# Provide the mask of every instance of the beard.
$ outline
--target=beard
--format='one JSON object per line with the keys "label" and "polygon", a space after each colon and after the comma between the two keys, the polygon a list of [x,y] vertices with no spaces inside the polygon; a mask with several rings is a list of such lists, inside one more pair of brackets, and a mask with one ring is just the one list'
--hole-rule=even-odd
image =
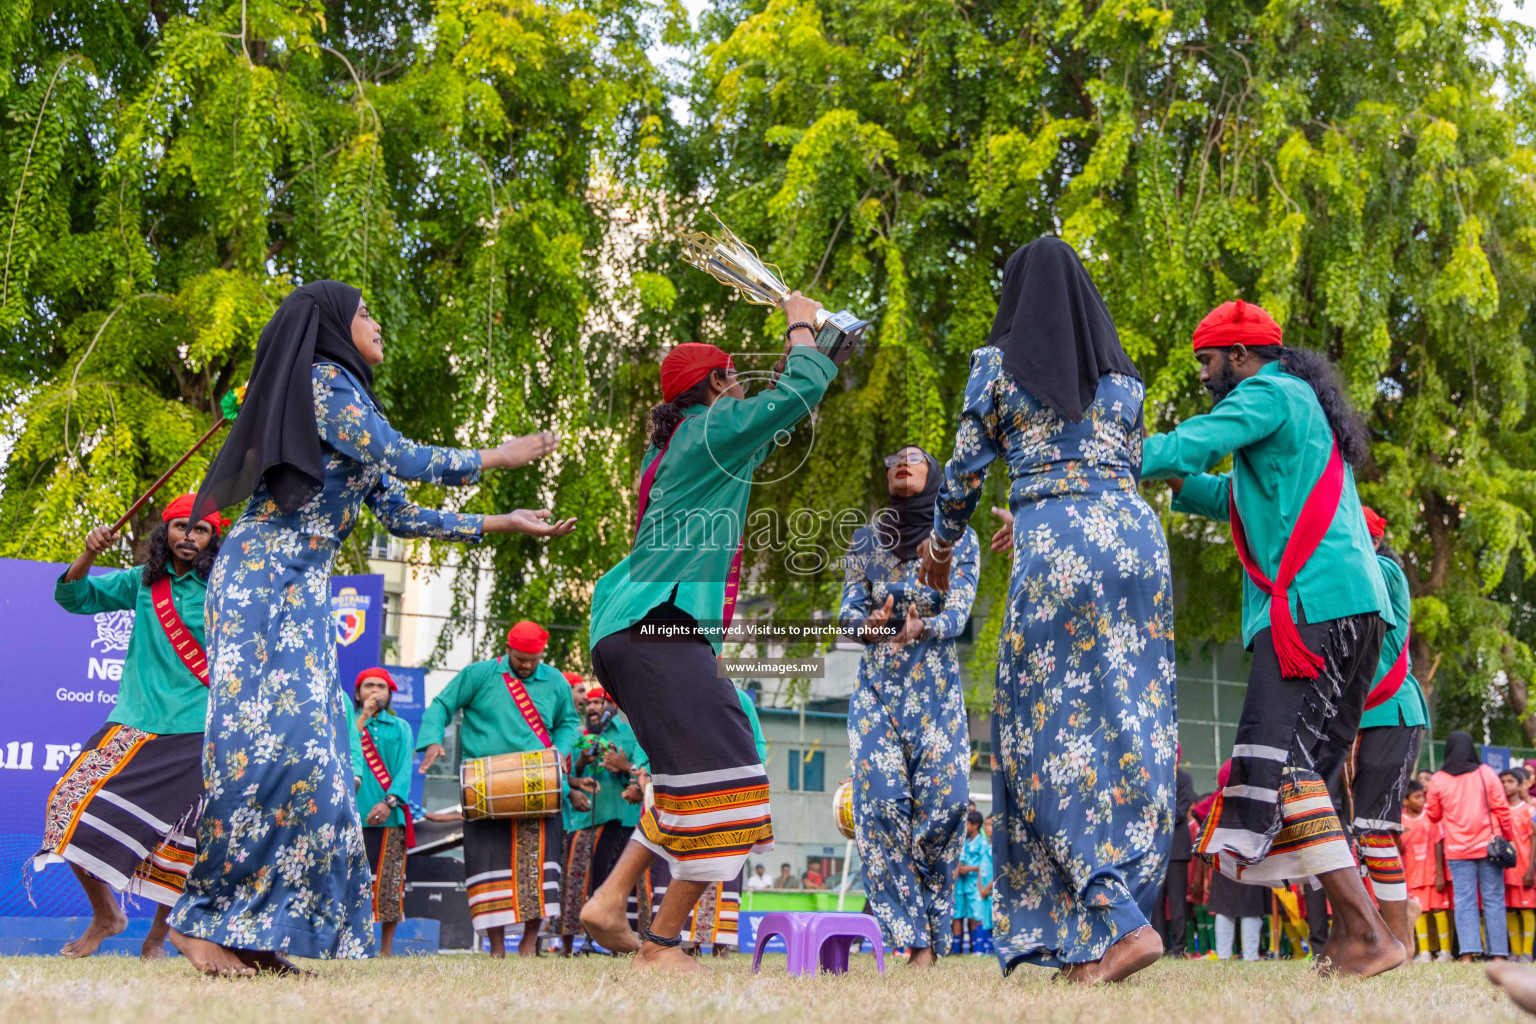
{"label": "beard", "polygon": [[1213,404],[1220,403],[1241,381],[1232,369],[1225,355],[1221,359],[1220,368],[1215,377],[1206,382],[1205,386],[1213,398]]}

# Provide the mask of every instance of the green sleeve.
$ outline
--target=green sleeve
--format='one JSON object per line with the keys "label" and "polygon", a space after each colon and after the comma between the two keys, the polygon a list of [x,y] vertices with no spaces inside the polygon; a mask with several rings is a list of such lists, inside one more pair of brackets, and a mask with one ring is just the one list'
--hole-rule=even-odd
{"label": "green sleeve", "polygon": [[706,428],[712,451],[732,453],[748,461],[783,431],[791,429],[820,402],[837,371],[836,364],[811,346],[795,346],[791,351],[775,388],[759,392],[743,400],[717,401],[710,409]]}
{"label": "green sleeve", "polygon": [[1185,477],[1180,493],[1175,495],[1171,507],[1176,512],[1190,514],[1225,522],[1230,520],[1230,474],[1202,474]]}
{"label": "green sleeve", "polygon": [[460,671],[429,705],[423,715],[420,734],[416,737],[416,750],[422,750],[433,744],[442,744],[445,730],[450,720],[468,701],[473,692],[472,672],[476,666],[471,665]]}
{"label": "green sleeve", "polygon": [[370,773],[363,753],[360,734],[356,720],[356,709],[352,706],[352,702],[344,699],[349,730],[349,744],[354,776],[358,778],[366,778]]}
{"label": "green sleeve", "polygon": [[567,694],[565,699],[558,701],[551,730],[551,741],[562,756],[570,757],[582,731],[582,723],[574,703]]}
{"label": "green sleeve", "polygon": [[98,575],[89,575],[77,581],[69,582],[61,575],[55,586],[55,600],[65,611],[76,614],[93,614],[109,611],[134,609],[142,583],[142,567],[134,567]]}
{"label": "green sleeve", "polygon": [[1285,423],[1288,407],[1287,399],[1280,385],[1260,375],[1243,381],[1208,413],[1191,417],[1169,433],[1154,434],[1144,440],[1142,478],[1149,479],[1187,477],[1206,472],[1228,454],[1269,437]]}
{"label": "green sleeve", "polygon": [[767,758],[767,747],[766,740],[762,731],[758,714],[749,694],[745,690],[737,689],[738,697],[745,714],[749,721],[753,734],[755,746],[760,762],[765,763]]}
{"label": "green sleeve", "polygon": [[403,734],[403,742],[399,747],[396,763],[389,766],[391,781],[389,792],[395,795],[404,803],[408,803],[410,798],[413,743],[413,736],[410,724],[397,716],[396,721]]}

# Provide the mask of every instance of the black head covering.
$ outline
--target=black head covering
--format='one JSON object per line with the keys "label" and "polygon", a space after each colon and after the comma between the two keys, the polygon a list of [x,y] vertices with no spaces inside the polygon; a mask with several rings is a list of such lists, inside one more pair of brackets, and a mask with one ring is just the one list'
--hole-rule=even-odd
{"label": "black head covering", "polygon": [[320,280],[291,291],[261,333],[242,408],[199,488],[192,515],[196,518],[250,497],[263,479],[281,513],[288,514],[303,506],[323,485],[323,456],[315,417],[311,375],[315,362],[333,362],[345,368],[362,386],[377,408],[372,371],[351,341],[351,325],[362,297],[359,289],[337,281]]}
{"label": "black head covering", "polygon": [[1059,238],[1043,237],[1018,249],[1006,263],[998,311],[987,343],[1003,349],[1003,367],[1034,397],[1071,421],[1080,421],[1094,399],[1101,375],[1114,371],[1141,379],[1140,375],[1122,347],[1110,314],[1075,250]]}
{"label": "black head covering", "polygon": [[1481,763],[1477,756],[1472,738],[1467,732],[1453,731],[1447,735],[1444,748],[1442,770],[1452,775],[1462,775],[1475,770]]}
{"label": "black head covering", "polygon": [[891,497],[886,507],[876,518],[875,532],[882,548],[891,551],[900,562],[917,558],[919,545],[932,531],[935,515],[935,504],[942,482],[942,468],[933,456],[917,445],[907,444],[897,451],[915,447],[924,455],[928,470],[925,486],[919,494],[903,497]]}

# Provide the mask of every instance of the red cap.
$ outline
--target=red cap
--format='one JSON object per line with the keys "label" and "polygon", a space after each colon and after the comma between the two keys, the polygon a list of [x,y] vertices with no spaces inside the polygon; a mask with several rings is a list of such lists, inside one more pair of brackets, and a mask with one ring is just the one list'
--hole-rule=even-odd
{"label": "red cap", "polygon": [[392,692],[398,691],[398,686],[388,671],[381,667],[373,667],[364,670],[357,675],[354,685],[354,693],[366,679],[377,678],[384,680]]}
{"label": "red cap", "polygon": [[567,671],[562,673],[564,677],[573,688],[580,686],[584,686],[586,682],[585,678],[579,673]]}
{"label": "red cap", "polygon": [[1383,536],[1388,522],[1372,509],[1368,507],[1362,507],[1366,524],[1370,533],[1373,538],[1379,538]]}
{"label": "red cap", "polygon": [[1225,347],[1241,344],[1251,347],[1283,344],[1283,331],[1276,321],[1262,307],[1238,300],[1222,304],[1208,314],[1196,329],[1192,340],[1194,349]]}
{"label": "red cap", "polygon": [[705,378],[711,371],[729,369],[732,365],[731,357],[723,350],[712,344],[698,343],[684,343],[673,348],[663,360],[660,372],[663,400],[669,402]]}
{"label": "red cap", "polygon": [[595,686],[586,692],[585,696],[585,700],[590,701],[596,699],[606,701],[612,701],[606,690],[599,686]]}
{"label": "red cap", "polygon": [[513,625],[507,634],[507,644],[510,649],[526,654],[540,654],[546,649],[549,633],[535,622],[524,620]]}
{"label": "red cap", "polygon": [[[185,493],[173,500],[166,508],[162,514],[162,521],[169,523],[174,519],[191,517],[195,495],[190,493]],[[204,521],[210,522],[217,534],[229,524],[229,520],[223,518],[216,508],[204,517]]]}

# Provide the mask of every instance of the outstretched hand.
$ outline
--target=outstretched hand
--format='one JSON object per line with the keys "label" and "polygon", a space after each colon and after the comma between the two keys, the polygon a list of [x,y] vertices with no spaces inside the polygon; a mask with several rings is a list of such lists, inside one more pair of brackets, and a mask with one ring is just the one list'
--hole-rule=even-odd
{"label": "outstretched hand", "polygon": [[486,516],[482,529],[488,533],[519,533],[540,538],[553,539],[567,535],[574,529],[577,519],[573,517],[567,519],[553,520],[551,511],[547,509],[535,510],[520,509],[509,513]]}
{"label": "outstretched hand", "polygon": [[888,594],[883,604],[871,612],[865,619],[860,631],[862,639],[867,643],[883,642],[888,639],[882,632],[887,624],[893,609],[895,596]]}
{"label": "outstretched hand", "polygon": [[1010,510],[993,506],[992,513],[1002,520],[1004,525],[995,532],[991,539],[990,548],[992,552],[997,553],[1012,551],[1014,547],[1013,532],[1015,517]]}
{"label": "outstretched hand", "polygon": [[431,765],[439,759],[446,756],[445,748],[440,744],[433,743],[426,747],[423,753],[420,769],[420,774],[426,774]]}
{"label": "outstretched hand", "polygon": [[559,443],[559,435],[551,431],[540,431],[511,439],[496,448],[482,453],[482,468],[501,469],[519,468],[554,451]]}

